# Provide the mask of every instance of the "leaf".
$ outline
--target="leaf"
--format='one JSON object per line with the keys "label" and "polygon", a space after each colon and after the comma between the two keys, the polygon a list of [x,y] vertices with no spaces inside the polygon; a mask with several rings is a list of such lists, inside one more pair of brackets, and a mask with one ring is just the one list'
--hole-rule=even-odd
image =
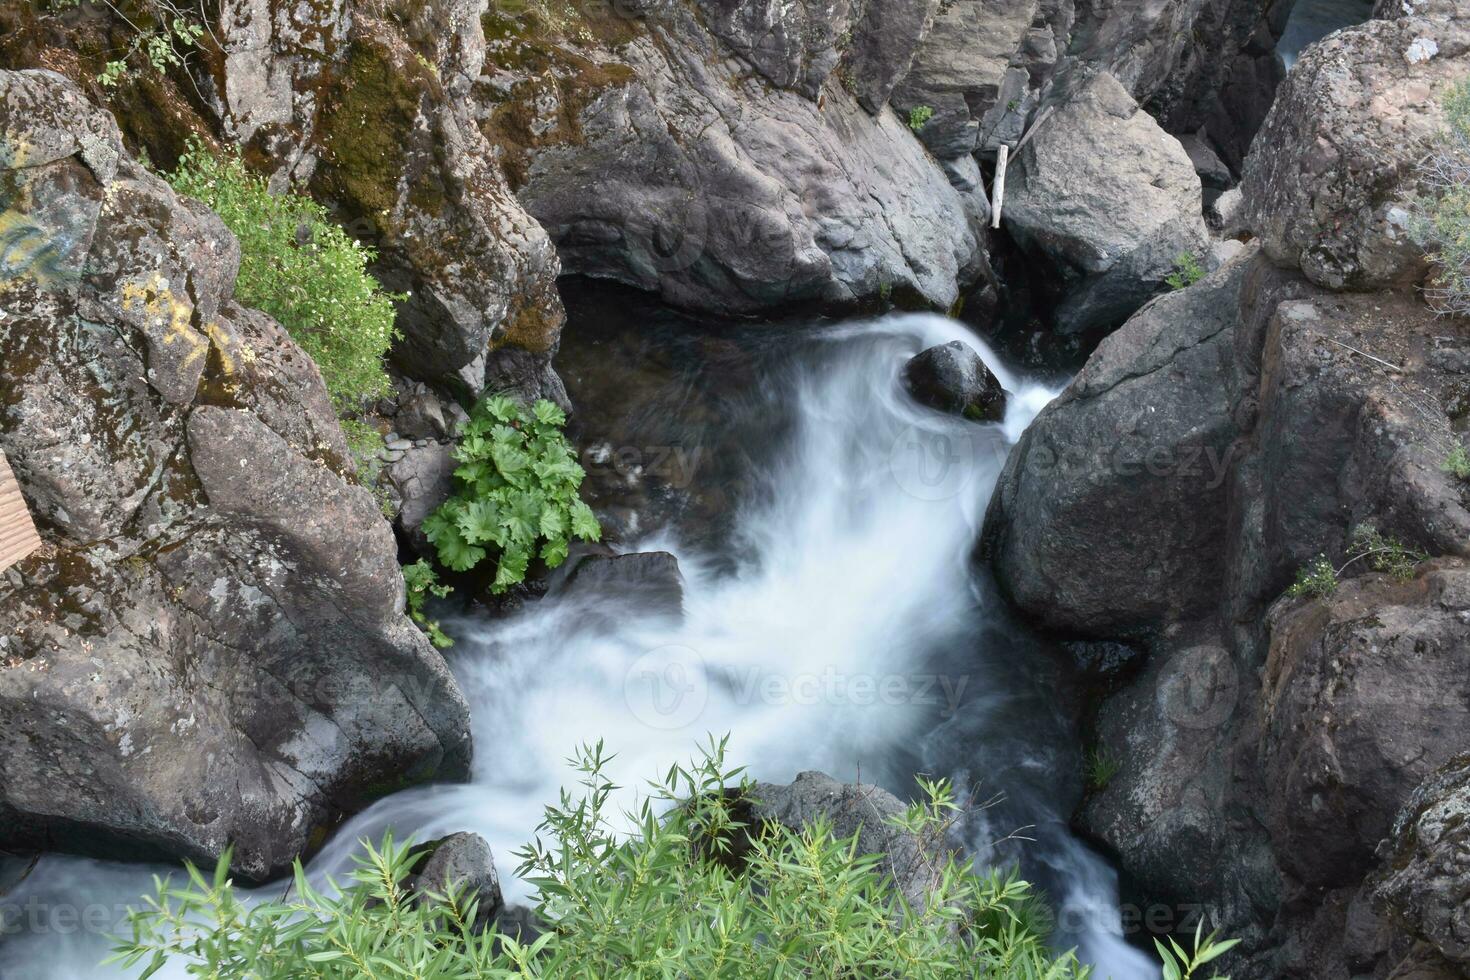
{"label": "leaf", "polygon": [[508,531],[511,541],[521,545],[528,546],[535,541],[540,524],[542,507],[540,502],[532,493],[518,492],[511,496],[508,507],[501,513],[501,522]]}
{"label": "leaf", "polygon": [[556,568],[566,560],[568,553],[568,541],[566,537],[550,537],[543,546],[541,553],[542,560],[551,568]]}
{"label": "leaf", "polygon": [[566,416],[560,407],[544,398],[535,402],[532,411],[536,420],[543,425],[548,426],[563,427],[566,422]]}
{"label": "leaf", "polygon": [[467,542],[456,525],[447,523],[446,528],[434,543],[438,552],[441,563],[452,570],[461,572],[468,571],[486,557],[486,549]]}
{"label": "leaf", "polygon": [[506,539],[505,531],[501,524],[502,517],[500,509],[492,498],[482,498],[467,505],[456,522],[466,542],[477,545],[492,543],[503,547]]}
{"label": "leaf", "polygon": [[546,506],[541,509],[539,527],[540,535],[545,539],[565,538],[568,534],[568,523],[566,511],[556,506]]}
{"label": "leaf", "polygon": [[513,400],[502,394],[497,394],[482,401],[483,410],[494,418],[502,422],[510,422],[516,420],[519,415],[519,408]]}
{"label": "leaf", "polygon": [[509,445],[498,443],[489,451],[498,471],[512,486],[525,488],[530,474],[531,458],[526,452]]}
{"label": "leaf", "polygon": [[600,539],[601,529],[596,517],[590,507],[583,501],[579,499],[572,502],[570,509],[570,515],[573,535],[588,541],[595,541]]}
{"label": "leaf", "polygon": [[500,557],[495,579],[491,590],[497,594],[504,592],[509,586],[523,582],[529,564],[530,552],[516,544],[511,544]]}

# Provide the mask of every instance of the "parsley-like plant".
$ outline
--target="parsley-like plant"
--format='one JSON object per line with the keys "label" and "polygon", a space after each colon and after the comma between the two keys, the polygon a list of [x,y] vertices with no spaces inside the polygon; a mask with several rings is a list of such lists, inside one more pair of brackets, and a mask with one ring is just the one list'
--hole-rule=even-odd
{"label": "parsley-like plant", "polygon": [[529,410],[504,394],[482,397],[460,429],[455,450],[457,492],[424,520],[423,530],[445,568],[465,573],[493,555],[497,563],[492,592],[499,593],[524,580],[531,560],[538,556],[551,568],[566,560],[570,539],[597,540],[602,532],[594,513],[577,493],[585,474],[564,434],[565,414],[553,403],[539,399]]}

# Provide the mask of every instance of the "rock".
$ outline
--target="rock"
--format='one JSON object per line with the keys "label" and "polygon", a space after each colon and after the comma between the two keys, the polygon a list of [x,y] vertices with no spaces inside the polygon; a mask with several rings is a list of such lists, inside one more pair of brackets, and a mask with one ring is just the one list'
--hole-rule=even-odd
{"label": "rock", "polygon": [[469,711],[443,661],[406,617],[395,543],[370,493],[350,482],[346,445],[315,367],[273,319],[238,306],[231,297],[239,249],[216,216],[175,192],[124,154],[116,125],[59,75],[0,71],[0,125],[13,152],[4,156],[12,218],[59,245],[36,262],[10,268],[0,325],[0,442],[43,533],[44,548],[0,577],[0,615],[9,637],[0,668],[0,848],[35,846],[127,857],[149,856],[212,862],[233,843],[235,873],[256,881],[278,873],[321,841],[344,816],[400,785],[466,775],[470,754]]}
{"label": "rock", "polygon": [[1392,832],[1379,848],[1381,871],[1374,879],[1372,891],[1375,903],[1404,928],[1431,944],[1442,957],[1463,968],[1470,963],[1470,925],[1465,918],[1470,904],[1470,820],[1470,758],[1460,755],[1429,776],[1413,793],[1396,818]]}
{"label": "rock", "polygon": [[1116,679],[1127,675],[1142,664],[1145,651],[1133,644],[1111,641],[1095,641],[1075,640],[1063,642],[1062,647],[1078,670],[1094,679]]}
{"label": "rock", "polygon": [[453,446],[446,442],[430,442],[423,446],[410,446],[386,471],[386,479],[402,503],[396,519],[415,551],[421,555],[430,556],[435,553],[420,530],[424,519],[450,496],[454,489],[453,473],[457,464],[452,456]]}
{"label": "rock", "polygon": [[931,28],[913,60],[912,66],[893,94],[894,104],[902,116],[923,105],[934,113],[917,134],[924,144],[941,159],[967,156],[978,149],[994,150],[1001,138],[1013,142],[1036,100],[1031,91],[1033,73],[1042,77],[1056,61],[1059,44],[1056,26],[1061,26],[1061,46],[1065,46],[1067,23],[1056,25],[1039,16],[1039,0],[958,0],[940,4]]}
{"label": "rock", "polygon": [[1243,195],[1237,186],[1223,192],[1207,207],[1206,215],[1211,227],[1227,238],[1234,238],[1246,231],[1242,220],[1243,204]]}
{"label": "rock", "polygon": [[1213,148],[1197,134],[1189,134],[1179,138],[1179,142],[1186,153],[1200,181],[1207,198],[1212,198],[1233,185],[1234,179],[1229,167],[1221,160]]}
{"label": "rock", "polygon": [[1201,213],[1201,184],[1185,151],[1146,114],[1112,75],[1100,75],[1042,125],[1008,174],[1003,222],[1023,248],[1056,264],[1064,280],[1065,295],[1056,312],[1057,329],[1071,333],[1116,326],[1158,290],[1181,253],[1204,254],[1208,240]]}
{"label": "rock", "polygon": [[422,896],[431,893],[445,896],[451,888],[474,893],[479,903],[473,928],[478,932],[500,915],[505,907],[498,875],[490,847],[483,837],[476,833],[460,832],[426,843],[422,862],[409,883],[409,890]]}
{"label": "rock", "polygon": [[1265,668],[1263,699],[1266,706],[1262,747],[1265,778],[1274,789],[1270,799],[1272,837],[1282,866],[1294,879],[1310,887],[1355,884],[1372,868],[1374,847],[1390,833],[1395,816],[1422,780],[1467,747],[1463,733],[1470,729],[1470,569],[1454,564],[1426,571],[1411,582],[1400,584],[1380,575],[1347,581],[1327,600],[1276,610],[1271,620],[1271,645]]}
{"label": "rock", "polygon": [[903,376],[907,390],[919,402],[940,411],[958,415],[977,421],[1001,421],[1005,414],[1006,394],[978,354],[960,340],[926,349],[909,360],[904,367]]}
{"label": "rock", "polygon": [[[1369,289],[1419,282],[1429,268],[1407,228],[1409,207],[1418,189],[1414,168],[1423,154],[1425,140],[1443,128],[1442,93],[1452,82],[1470,75],[1470,25],[1461,4],[1458,16],[1428,15],[1373,21],[1334,33],[1306,50],[1291,70],[1245,164],[1242,186],[1246,207],[1244,219],[1274,261],[1300,269],[1309,280],[1328,289]],[[1422,63],[1411,64],[1403,56],[1420,37],[1435,38],[1440,54]]]}
{"label": "rock", "polygon": [[967,204],[897,116],[887,111],[872,117],[840,82],[829,80],[816,101],[747,76],[683,5],[669,5],[628,27],[628,41],[592,66],[567,64],[565,80],[548,93],[541,79],[504,69],[475,88],[480,112],[493,121],[530,119],[538,135],[522,137],[522,150],[509,161],[520,199],[556,241],[565,271],[618,281],[660,294],[668,302],[691,309],[742,313],[788,307],[792,303],[844,304],[894,291],[946,310],[984,267],[984,253]]}
{"label": "rock", "polygon": [[577,560],[569,558],[564,579],[549,592],[566,600],[600,604],[611,603],[678,618],[683,615],[683,580],[676,558],[667,552],[636,552],[624,554],[602,555],[592,554]]}
{"label": "rock", "polygon": [[1187,289],[1159,296],[1101,344],[1067,389],[1040,413],[1010,455],[990,501],[984,540],[1000,587],[1018,607],[1061,632],[1106,637],[1138,635],[1148,624],[1195,614],[1217,598],[1217,571],[1205,557],[1222,554],[1225,544],[1227,476],[1240,434],[1233,403],[1251,380],[1250,365],[1237,363],[1235,334],[1252,266],[1241,260]]}
{"label": "rock", "polygon": [[754,783],[748,795],[749,815],[742,818],[757,832],[761,824],[777,824],[798,832],[820,818],[826,818],[836,839],[857,835],[857,853],[882,855],[878,870],[890,876],[911,907],[924,908],[937,884],[943,857],[934,855],[917,837],[891,823],[906,812],[906,805],[885,790],[869,784],[844,784],[821,772],[801,772],[790,784]]}

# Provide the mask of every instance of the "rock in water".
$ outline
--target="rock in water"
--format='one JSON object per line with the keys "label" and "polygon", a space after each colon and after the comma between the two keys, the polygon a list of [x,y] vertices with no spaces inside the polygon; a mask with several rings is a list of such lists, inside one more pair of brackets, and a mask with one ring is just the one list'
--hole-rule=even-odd
{"label": "rock in water", "polygon": [[127,155],[112,117],[88,104],[80,88],[49,71],[0,72],[0,167],[12,195],[7,219],[47,246],[24,262],[11,250],[0,330],[0,441],[40,527],[45,547],[0,576],[0,847],[38,846],[137,857],[149,854],[212,864],[230,843],[238,875],[266,879],[321,841],[344,814],[411,782],[465,776],[470,755],[469,710],[443,660],[403,614],[404,588],[393,537],[369,491],[349,481],[350,455],[316,367],[274,320],[233,301],[239,246],[216,215],[174,191]]}
{"label": "rock in water", "polygon": [[903,377],[908,391],[919,402],[935,409],[978,421],[1001,421],[1005,415],[1006,393],[975,351],[959,340],[926,349],[908,361],[904,368]]}
{"label": "rock in water", "polygon": [[857,853],[882,855],[879,870],[890,876],[912,908],[925,908],[936,885],[943,864],[918,837],[892,823],[907,811],[901,800],[880,787],[864,784],[844,784],[821,772],[810,771],[799,774],[790,784],[756,783],[749,792],[750,811],[746,821],[757,833],[761,824],[777,824],[798,832],[822,816],[830,822],[834,839],[857,835]]}
{"label": "rock in water", "polygon": [[463,889],[474,893],[479,903],[475,920],[476,931],[482,929],[504,909],[503,896],[491,848],[482,835],[462,831],[428,843],[422,865],[409,883],[410,890],[420,894],[431,892],[443,895],[451,888]]}
{"label": "rock in water", "polygon": [[628,604],[640,610],[678,618],[683,615],[683,580],[676,557],[666,551],[613,555],[591,555],[580,560],[569,569],[561,585],[553,591],[564,597],[585,600],[609,599]]}

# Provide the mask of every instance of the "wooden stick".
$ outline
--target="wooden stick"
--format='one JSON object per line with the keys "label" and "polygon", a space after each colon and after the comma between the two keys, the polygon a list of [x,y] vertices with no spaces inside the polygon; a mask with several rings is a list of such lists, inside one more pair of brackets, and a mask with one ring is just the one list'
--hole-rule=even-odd
{"label": "wooden stick", "polygon": [[1000,226],[1002,205],[1003,205],[1004,187],[1009,151],[1008,145],[1002,143],[998,148],[995,174],[992,187],[993,208],[992,213],[992,228],[997,230]]}
{"label": "wooden stick", "polygon": [[1042,112],[1033,122],[1030,127],[1021,138],[1016,145],[1015,152],[1019,153],[1026,144],[1032,137],[1040,126],[1050,117],[1055,110],[1055,106],[1048,106]]}
{"label": "wooden stick", "polygon": [[1341,342],[1331,338],[1327,338],[1331,342],[1338,346],[1376,362],[1398,373],[1403,373],[1403,368],[1388,361],[1377,357],[1350,345]]}

